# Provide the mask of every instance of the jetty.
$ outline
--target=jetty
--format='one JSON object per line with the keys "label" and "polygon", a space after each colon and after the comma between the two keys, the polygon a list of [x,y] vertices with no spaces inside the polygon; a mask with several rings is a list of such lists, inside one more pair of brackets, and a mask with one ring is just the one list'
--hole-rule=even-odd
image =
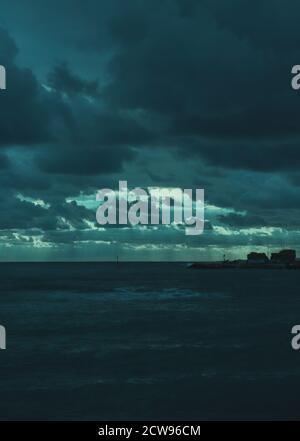
{"label": "jetty", "polygon": [[190,268],[195,269],[267,269],[300,269],[300,262],[296,256],[296,251],[292,249],[284,249],[276,253],[272,253],[270,259],[265,253],[255,252],[250,252],[247,256],[247,260],[229,260],[206,262],[195,262],[189,265]]}

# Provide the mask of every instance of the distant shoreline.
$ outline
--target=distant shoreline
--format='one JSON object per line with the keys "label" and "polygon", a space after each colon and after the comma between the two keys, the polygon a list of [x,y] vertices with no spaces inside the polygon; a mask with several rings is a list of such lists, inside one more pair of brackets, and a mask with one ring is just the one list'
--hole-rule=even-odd
{"label": "distant shoreline", "polygon": [[243,262],[202,262],[194,263],[189,266],[192,269],[210,269],[214,270],[223,269],[242,269],[251,270],[255,269],[274,270],[283,270],[287,269],[292,270],[300,270],[300,262],[290,263],[250,263],[245,261]]}

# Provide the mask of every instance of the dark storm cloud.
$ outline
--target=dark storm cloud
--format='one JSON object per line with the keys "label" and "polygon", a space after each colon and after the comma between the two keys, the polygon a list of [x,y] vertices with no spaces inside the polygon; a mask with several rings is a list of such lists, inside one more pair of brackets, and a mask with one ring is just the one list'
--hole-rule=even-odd
{"label": "dark storm cloud", "polygon": [[133,151],[127,148],[103,148],[87,147],[83,149],[75,149],[74,146],[64,146],[58,151],[47,152],[47,154],[39,158],[37,162],[41,170],[48,173],[67,175],[92,175],[103,174],[121,171],[124,160],[131,160],[134,156]]}
{"label": "dark storm cloud", "polygon": [[241,40],[232,33],[218,27],[213,18],[205,8],[199,8],[193,16],[182,16],[175,2],[161,2],[155,11],[140,10],[140,20],[147,20],[147,32],[144,38],[136,39],[134,44],[128,44],[127,33],[120,34],[118,41],[121,48],[112,59],[110,66],[112,81],[106,90],[108,98],[118,105],[129,108],[143,108],[172,118],[189,115],[195,112],[197,116],[213,114],[212,116],[222,115],[223,111],[239,109],[242,100],[247,98],[248,104],[254,103],[253,90],[258,83],[263,85],[269,74],[260,68],[265,66],[263,55],[255,50],[252,46]]}
{"label": "dark storm cloud", "polygon": [[[81,103],[78,109],[76,125],[72,129],[70,136],[76,148],[76,144],[93,144],[100,148],[109,146],[116,147],[121,146],[138,147],[142,145],[146,145],[155,140],[155,134],[153,133],[133,117],[129,114],[123,114],[116,110],[107,109],[104,111],[100,111],[85,106]],[[116,158],[117,161],[117,153]]]}
{"label": "dark storm cloud", "polygon": [[45,230],[55,228],[56,224],[55,218],[49,216],[45,209],[39,206],[34,205],[34,204],[11,197],[12,198],[1,198],[0,201],[1,212],[0,229],[24,229],[41,228]]}
{"label": "dark storm cloud", "polygon": [[0,146],[5,147],[18,144],[23,145],[31,145],[49,140],[52,136],[49,131],[48,124],[50,117],[47,107],[47,103],[44,102],[45,98],[41,87],[31,70],[20,68],[16,65],[16,61],[17,49],[15,43],[5,30],[0,29],[0,49],[1,63],[5,66],[7,73],[7,90],[1,94],[0,121]]}
{"label": "dark storm cloud", "polygon": [[8,159],[7,156],[1,153],[0,154],[0,171],[9,168],[10,164]]}
{"label": "dark storm cloud", "polygon": [[[176,9],[176,3],[163,2],[155,9],[136,9],[135,16],[140,13],[140,21],[146,23],[142,37],[134,40],[122,28],[117,34],[112,26],[112,32],[120,47],[110,62],[109,69],[112,80],[105,90],[107,100],[124,109],[141,109],[159,115],[168,129],[160,134],[166,144],[175,145],[183,150],[185,155],[196,154],[221,167],[245,168],[263,170],[287,169],[299,166],[300,158],[298,152],[300,129],[298,121],[299,107],[299,96],[290,88],[290,69],[297,58],[294,44],[288,45],[289,33],[280,36],[280,40],[286,40],[285,44],[273,45],[271,53],[267,43],[259,47],[256,43],[260,32],[266,34],[265,25],[268,10],[264,1],[262,17],[254,12],[254,6],[246,1],[245,10],[252,9],[255,19],[251,20],[252,33],[247,34],[247,39],[234,24],[221,22],[215,5],[197,6],[191,1],[188,9],[192,8],[194,14],[182,13],[182,1]],[[289,13],[284,12],[287,26],[296,23],[291,15],[300,9],[294,1]],[[277,1],[274,7],[276,14],[275,22],[279,19],[281,10]],[[270,152],[273,148],[275,152],[274,163],[270,165]],[[218,150],[210,146],[212,138],[219,146]],[[256,161],[257,150],[261,153],[262,161]],[[244,11],[239,8],[244,20]],[[198,135],[200,142],[194,142]],[[227,11],[227,16],[231,18],[231,13]]]}
{"label": "dark storm cloud", "polygon": [[[142,110],[152,125],[140,135],[137,141],[141,148],[149,139],[149,131],[152,131],[157,143],[180,148],[188,155],[189,151],[221,167],[257,169],[256,163],[246,156],[255,157],[257,149],[262,151],[263,159],[257,165],[258,170],[271,170],[264,156],[269,156],[269,149],[293,151],[300,135],[297,115],[299,103],[298,96],[290,87],[290,70],[294,57],[295,44],[274,44],[270,48],[271,38],[266,41],[264,24],[267,16],[269,2],[263,2],[258,16],[254,7],[247,2],[236,3],[232,0],[222,15],[224,7],[217,2],[176,2],[164,1],[156,5],[138,1],[109,3],[89,1],[89,9],[82,10],[82,18],[76,2],[72,11],[72,16],[82,32],[82,44],[95,53],[103,51],[103,41],[106,41],[106,50],[111,53],[104,67],[107,85],[100,88],[97,79],[85,80],[64,63],[58,65],[50,75],[50,86],[71,96],[79,94],[94,96],[100,95],[99,104],[102,108],[102,120],[107,112],[122,111],[136,112]],[[90,123],[83,127],[77,124],[83,117],[94,118],[85,106],[77,111],[77,120],[70,129],[87,143],[87,135],[96,139],[101,147],[115,138],[122,143],[127,133],[116,118],[116,130],[97,130],[98,125]],[[293,154],[293,160],[275,161],[271,169],[295,167],[299,160],[298,156]],[[289,13],[284,11],[286,26],[296,24],[292,14],[298,11],[298,7],[294,1]],[[50,16],[61,26],[64,21],[68,22],[67,14],[55,15],[55,5],[51,4]],[[270,28],[274,30],[279,19],[281,10],[277,1],[272,10],[276,14]],[[93,45],[87,36],[97,35],[96,28],[105,38],[95,39]],[[72,40],[65,29],[62,36],[68,48]],[[244,32],[238,22],[238,16],[247,24]],[[206,147],[212,138],[219,148]],[[289,33],[283,33],[279,40],[289,40]],[[65,12],[70,11],[71,2],[65,1]],[[101,20],[97,27],[95,16]],[[248,19],[255,16],[255,27],[252,20]],[[265,42],[257,46],[256,40]],[[240,149],[240,143],[248,146]],[[294,139],[281,140],[287,136]],[[74,111],[74,103],[69,104]]]}
{"label": "dark storm cloud", "polygon": [[65,226],[61,219],[63,219],[74,229],[79,228],[77,229],[88,228],[85,221],[87,220],[91,222],[95,223],[95,215],[93,210],[88,209],[83,206],[78,205],[75,201],[71,201],[73,202],[52,204],[49,209],[50,211],[50,216],[56,217],[56,219],[60,222],[62,229],[70,229]]}
{"label": "dark storm cloud", "polygon": [[[300,166],[300,140],[288,138],[287,139],[281,138],[279,140],[271,139],[262,139],[256,142],[252,142],[248,140],[223,140],[223,142],[216,138],[207,139],[202,137],[197,138],[193,137],[186,140],[190,147],[190,155],[196,157],[200,155],[206,163],[224,168],[251,170],[259,172],[274,172],[278,171],[285,172],[290,172],[299,170]],[[180,156],[185,156],[186,152],[182,151]]]}
{"label": "dark storm cloud", "polygon": [[66,63],[62,63],[54,68],[53,72],[49,74],[48,80],[49,84],[54,90],[65,93],[70,96],[80,94],[91,97],[97,97],[99,93],[98,88],[98,81],[85,81],[77,75],[71,72],[70,68],[68,67]]}
{"label": "dark storm cloud", "polygon": [[74,103],[71,126],[62,132],[61,138],[57,143],[52,145],[52,148],[44,149],[37,153],[37,163],[41,170],[48,173],[54,173],[72,175],[81,175],[92,176],[98,174],[106,174],[120,172],[123,168],[124,162],[133,160],[136,155],[135,149],[142,145],[146,145],[154,140],[155,135],[129,115],[123,115],[109,109],[105,112],[81,102]]}
{"label": "dark storm cloud", "polygon": [[85,221],[95,222],[95,216],[93,211],[89,210],[82,206],[79,206],[76,202],[62,203],[54,203],[48,207],[44,207],[28,201],[11,196],[9,197],[0,197],[0,207],[1,211],[0,230],[11,229],[15,231],[19,229],[31,231],[35,229],[48,230],[59,230],[80,229],[88,227]]}
{"label": "dark storm cloud", "polygon": [[231,30],[241,38],[247,39],[253,43],[259,48],[268,50],[271,49],[276,52],[280,52],[283,56],[292,52],[299,52],[300,36],[298,30],[298,22],[300,11],[300,6],[298,0],[290,0],[288,4],[283,3],[282,0],[261,0],[257,1],[239,0],[229,0],[225,3],[218,0],[204,0],[204,2],[210,9],[219,25],[227,28]]}
{"label": "dark storm cloud", "polygon": [[[36,144],[43,153],[40,162],[43,170],[49,172],[68,173],[76,175],[102,173],[107,166],[107,172],[121,170],[123,160],[132,159],[134,155],[131,147],[152,137],[149,132],[131,117],[119,115],[117,110],[112,111],[108,109],[103,111],[97,102],[90,105],[85,101],[85,97],[99,98],[97,81],[89,81],[81,78],[64,64],[57,66],[50,74],[49,84],[55,92],[46,91],[37,80],[32,71],[17,67],[15,58],[18,51],[16,45],[6,31],[2,30],[0,34],[2,62],[7,69],[8,87],[5,93],[1,95],[0,128],[1,132],[0,143],[4,148],[17,145],[31,147]],[[64,100],[60,93],[64,93],[75,100]],[[116,147],[114,152],[109,152],[107,147],[112,145]],[[82,98],[76,99],[76,95],[82,95]],[[46,158],[49,154],[48,165]],[[67,146],[72,143],[72,148]],[[124,146],[128,146],[127,152]],[[2,163],[4,165],[4,156]]]}
{"label": "dark storm cloud", "polygon": [[[278,0],[254,2],[243,0],[216,1],[164,0],[160,2],[87,0],[84,4],[78,0],[45,1],[25,0],[16,4],[3,0],[1,22],[9,32],[0,31],[0,63],[7,66],[8,90],[0,96],[0,145],[4,153],[0,155],[0,192],[1,210],[6,212],[0,227],[8,229],[40,228],[45,234],[44,240],[55,243],[71,243],[77,239],[103,240],[103,232],[85,231],[87,223],[94,222],[94,212],[65,201],[71,196],[92,194],[101,186],[114,187],[119,177],[127,173],[130,181],[151,184],[197,186],[205,185],[207,202],[232,209],[232,214],[221,214],[217,220],[231,230],[282,225],[289,209],[291,225],[300,225],[297,171],[300,165],[300,125],[298,121],[300,96],[290,85],[292,65],[299,63],[300,34],[298,30],[299,4],[293,0],[287,5]],[[163,228],[159,233],[139,235],[135,244],[175,244],[193,246],[193,241],[184,237],[172,239]],[[207,234],[202,242],[206,246],[210,244],[243,244],[248,238]],[[16,198],[16,194],[43,200],[48,208]],[[134,228],[121,233],[134,242]],[[234,211],[248,212],[244,217]],[[112,240],[117,231],[111,233],[108,240]]]}

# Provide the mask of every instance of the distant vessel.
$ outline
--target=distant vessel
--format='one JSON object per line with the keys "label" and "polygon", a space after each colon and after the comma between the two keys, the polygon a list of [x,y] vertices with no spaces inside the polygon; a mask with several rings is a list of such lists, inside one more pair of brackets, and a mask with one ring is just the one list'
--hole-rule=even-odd
{"label": "distant vessel", "polygon": [[291,249],[286,249],[276,253],[272,253],[270,260],[267,255],[263,253],[252,252],[247,255],[247,260],[235,260],[231,261],[229,260],[210,262],[196,262],[189,265],[190,268],[197,269],[231,269],[235,268],[242,269],[300,269],[300,262],[296,258],[296,251]]}

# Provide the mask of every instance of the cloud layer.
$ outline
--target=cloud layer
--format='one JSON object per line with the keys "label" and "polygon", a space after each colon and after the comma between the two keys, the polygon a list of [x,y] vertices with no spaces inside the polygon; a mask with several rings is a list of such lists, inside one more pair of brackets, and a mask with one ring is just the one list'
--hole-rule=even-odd
{"label": "cloud layer", "polygon": [[[299,172],[300,162],[300,126],[298,122],[300,95],[290,87],[292,65],[300,63],[298,23],[300,7],[296,0],[289,1],[289,8],[278,0],[262,0],[258,4],[244,0],[217,1],[165,0],[160,2],[87,0],[83,9],[82,2],[67,0],[47,2],[47,13],[38,0],[27,0],[13,7],[8,0],[3,0],[0,35],[0,64],[6,65],[8,90],[0,94],[0,207],[2,214],[0,221],[2,259],[62,258],[77,259],[97,258],[97,249],[104,260],[122,252],[126,258],[191,260],[199,252],[203,258],[218,258],[226,247],[235,255],[246,250],[246,246],[278,248],[286,244],[300,248],[298,233],[300,222]],[[192,241],[175,228],[148,229],[101,229],[96,226],[94,200],[97,189],[105,186],[116,188],[120,179],[128,180],[131,186],[170,186],[205,189],[208,226],[206,234]]]}

